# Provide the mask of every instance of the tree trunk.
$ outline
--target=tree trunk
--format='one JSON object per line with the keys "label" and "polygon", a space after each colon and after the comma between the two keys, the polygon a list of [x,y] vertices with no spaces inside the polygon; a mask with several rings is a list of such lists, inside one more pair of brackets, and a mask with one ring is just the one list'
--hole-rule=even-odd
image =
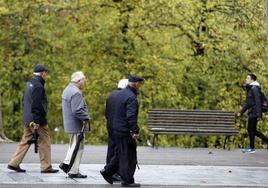
{"label": "tree trunk", "polygon": [[1,101],[2,97],[0,93],[0,143],[3,142],[12,142],[12,140],[8,139],[5,135],[3,125],[2,110],[2,102]]}

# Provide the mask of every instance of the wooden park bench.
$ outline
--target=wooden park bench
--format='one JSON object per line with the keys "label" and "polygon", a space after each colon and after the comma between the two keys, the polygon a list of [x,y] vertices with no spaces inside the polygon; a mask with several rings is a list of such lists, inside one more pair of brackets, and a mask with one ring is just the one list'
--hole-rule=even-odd
{"label": "wooden park bench", "polygon": [[226,144],[227,138],[229,142],[230,136],[237,135],[239,131],[235,127],[235,116],[234,112],[210,110],[202,111],[204,110],[187,110],[165,109],[153,109],[148,111],[148,123],[149,131],[154,134],[153,140],[152,147],[157,147],[158,135],[162,134],[185,135],[183,134],[194,135],[204,135],[225,136],[224,149]]}

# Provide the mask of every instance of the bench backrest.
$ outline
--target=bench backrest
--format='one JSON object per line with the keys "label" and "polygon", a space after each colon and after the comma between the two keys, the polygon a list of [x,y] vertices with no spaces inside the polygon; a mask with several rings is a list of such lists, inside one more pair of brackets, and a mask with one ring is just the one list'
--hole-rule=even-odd
{"label": "bench backrest", "polygon": [[157,134],[183,134],[214,135],[234,135],[239,132],[235,129],[235,116],[234,112],[221,111],[209,110],[204,111],[196,110],[187,110],[165,109],[153,109],[148,111],[148,123],[149,129],[152,133]]}

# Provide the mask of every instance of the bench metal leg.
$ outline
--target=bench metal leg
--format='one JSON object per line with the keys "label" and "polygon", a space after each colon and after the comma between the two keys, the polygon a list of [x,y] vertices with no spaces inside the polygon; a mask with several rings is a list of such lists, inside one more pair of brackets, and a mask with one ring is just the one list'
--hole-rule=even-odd
{"label": "bench metal leg", "polygon": [[158,148],[158,133],[156,136],[156,143],[155,146],[157,150]]}
{"label": "bench metal leg", "polygon": [[156,147],[157,147],[158,135],[159,134],[154,134],[152,146],[153,148]]}

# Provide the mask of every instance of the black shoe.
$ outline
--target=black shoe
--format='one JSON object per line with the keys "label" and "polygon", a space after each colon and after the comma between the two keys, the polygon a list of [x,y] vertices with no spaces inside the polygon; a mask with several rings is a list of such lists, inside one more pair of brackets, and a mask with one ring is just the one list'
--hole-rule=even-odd
{"label": "black shoe", "polygon": [[116,173],[116,174],[113,175],[112,178],[113,181],[117,182],[121,181],[121,179],[120,175]]}
{"label": "black shoe", "polygon": [[8,165],[7,168],[11,170],[13,170],[17,172],[25,173],[27,171],[25,169],[21,169],[18,165],[18,167],[13,167],[15,166]]}
{"label": "black shoe", "polygon": [[70,172],[69,171],[69,165],[63,163],[62,162],[59,166],[60,169],[66,173]]}
{"label": "black shoe", "polygon": [[71,178],[87,178],[87,175],[83,175],[80,173],[76,173],[78,174],[69,174],[67,175]]}
{"label": "black shoe", "polygon": [[56,173],[60,170],[56,169],[53,169],[52,167],[46,170],[42,170],[41,173]]}
{"label": "black shoe", "polygon": [[138,183],[130,183],[122,182],[121,185],[123,187],[139,187],[142,186]]}
{"label": "black shoe", "polygon": [[113,184],[113,182],[112,177],[107,175],[106,171],[104,169],[100,171],[100,172],[103,177],[109,184]]}

